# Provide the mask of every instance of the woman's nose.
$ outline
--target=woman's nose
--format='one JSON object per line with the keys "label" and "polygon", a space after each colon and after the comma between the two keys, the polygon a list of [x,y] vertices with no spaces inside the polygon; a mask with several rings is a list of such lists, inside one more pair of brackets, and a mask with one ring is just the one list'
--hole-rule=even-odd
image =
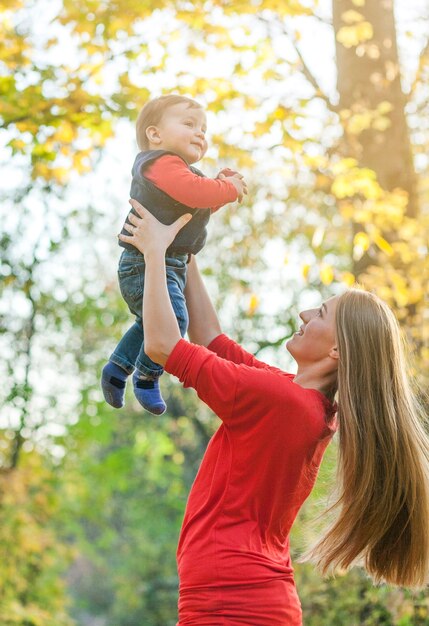
{"label": "woman's nose", "polygon": [[311,319],[312,310],[306,310],[299,313],[299,317],[306,323]]}

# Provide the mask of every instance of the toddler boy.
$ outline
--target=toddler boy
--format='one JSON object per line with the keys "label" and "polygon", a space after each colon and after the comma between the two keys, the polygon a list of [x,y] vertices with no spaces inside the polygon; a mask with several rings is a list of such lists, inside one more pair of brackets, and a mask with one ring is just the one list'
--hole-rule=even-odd
{"label": "toddler boy", "polygon": [[[189,254],[197,254],[205,244],[207,233],[206,227],[211,214],[227,203],[242,199],[247,192],[246,183],[240,174],[228,169],[222,170],[215,179],[208,178],[192,165],[203,157],[207,149],[205,113],[201,105],[189,98],[178,95],[167,95],[154,99],[145,105],[138,116],[136,132],[138,145],[141,151],[136,157],[132,170],[131,197],[137,200],[164,224],[172,224],[181,214],[190,213],[194,216],[178,234],[166,253],[167,285],[182,337],[187,332],[188,317],[184,292]],[[159,378],[163,372],[163,368],[148,358],[144,351],[142,312],[145,266],[144,256],[130,244],[118,242],[124,249],[119,262],[118,273],[121,292],[136,320],[122,338],[102,371],[102,388],[105,400],[115,408],[122,408],[127,377],[134,372],[133,381],[135,396],[143,407],[154,414],[162,414],[167,409],[159,388]],[[123,234],[130,234],[123,229]]]}

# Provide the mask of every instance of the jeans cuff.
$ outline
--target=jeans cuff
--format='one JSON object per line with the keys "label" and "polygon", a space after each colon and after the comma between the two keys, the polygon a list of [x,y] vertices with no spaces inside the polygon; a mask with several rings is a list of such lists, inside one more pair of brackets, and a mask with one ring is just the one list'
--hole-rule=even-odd
{"label": "jeans cuff", "polygon": [[126,371],[128,375],[130,375],[134,372],[135,366],[128,361],[123,359],[123,358],[113,353],[110,357],[109,360],[117,365]]}
{"label": "jeans cuff", "polygon": [[145,376],[151,376],[149,377],[159,378],[163,374],[164,370],[161,366],[154,365],[154,367],[151,367],[142,363],[141,361],[137,360],[135,364],[136,370]]}

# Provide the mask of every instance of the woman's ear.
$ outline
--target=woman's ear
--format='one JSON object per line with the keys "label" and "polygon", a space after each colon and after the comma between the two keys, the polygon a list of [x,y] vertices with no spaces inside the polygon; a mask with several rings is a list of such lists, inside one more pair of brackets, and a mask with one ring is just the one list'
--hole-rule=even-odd
{"label": "woman's ear", "polygon": [[162,140],[160,134],[159,129],[155,126],[150,126],[148,127],[147,127],[145,132],[147,138],[150,143],[155,144],[160,144]]}
{"label": "woman's ear", "polygon": [[332,348],[329,353],[329,357],[336,360],[339,360],[340,356],[338,350],[338,349],[336,346]]}

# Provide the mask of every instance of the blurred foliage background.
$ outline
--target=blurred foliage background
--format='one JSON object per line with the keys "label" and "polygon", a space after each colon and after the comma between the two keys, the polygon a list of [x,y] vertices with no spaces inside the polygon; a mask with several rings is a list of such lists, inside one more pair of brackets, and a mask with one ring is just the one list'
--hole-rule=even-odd
{"label": "blurred foliage background", "polygon": [[[251,186],[245,204],[226,207],[211,219],[209,243],[198,259],[226,331],[258,356],[282,367],[291,367],[282,344],[297,326],[297,311],[358,281],[391,303],[409,341],[410,368],[424,391],[429,383],[429,38],[429,6],[426,0],[283,0],[192,0],[1,0],[0,9],[0,145],[1,170],[0,405],[0,623],[5,626],[175,626],[177,591],[175,549],[186,499],[206,444],[218,423],[208,409],[166,376],[162,379],[169,410],[161,419],[143,413],[130,394],[125,408],[117,412],[103,402],[98,382],[101,366],[130,320],[116,284],[115,271],[119,250],[115,240],[127,210],[129,173],[136,151],[133,126],[139,110],[149,97],[174,91],[193,96],[208,108],[210,150],[200,167],[210,176],[226,165],[243,171]],[[359,569],[324,581],[309,565],[296,565],[296,576],[307,626],[429,625],[429,594],[373,586]],[[322,511],[335,484],[335,444],[327,454],[317,486],[293,530],[293,550],[296,557],[324,525]]]}

